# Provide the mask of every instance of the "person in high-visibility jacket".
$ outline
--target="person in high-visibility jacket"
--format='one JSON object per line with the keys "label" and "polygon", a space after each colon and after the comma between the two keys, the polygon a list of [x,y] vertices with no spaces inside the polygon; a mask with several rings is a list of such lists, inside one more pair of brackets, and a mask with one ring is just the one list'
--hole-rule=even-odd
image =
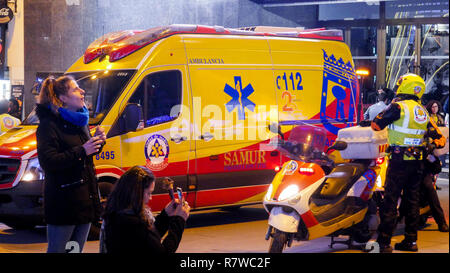
{"label": "person in high-visibility jacket", "polygon": [[408,73],[400,77],[394,90],[397,94],[392,103],[371,122],[371,128],[377,131],[388,127],[389,161],[386,177],[384,200],[380,212],[381,223],[379,224],[377,241],[381,252],[392,252],[391,238],[396,226],[398,200],[403,191],[403,201],[406,208],[404,240],[394,246],[396,250],[411,251],[419,251],[416,243],[419,218],[419,197],[420,183],[423,178],[423,162],[424,152],[427,145],[433,145],[439,148],[445,146],[445,138],[431,119],[427,111],[419,102],[425,90],[425,82],[420,76]]}
{"label": "person in high-visibility jacket", "polygon": [[19,125],[21,122],[20,120],[8,114],[9,104],[10,103],[6,100],[0,100],[0,134],[5,132]]}

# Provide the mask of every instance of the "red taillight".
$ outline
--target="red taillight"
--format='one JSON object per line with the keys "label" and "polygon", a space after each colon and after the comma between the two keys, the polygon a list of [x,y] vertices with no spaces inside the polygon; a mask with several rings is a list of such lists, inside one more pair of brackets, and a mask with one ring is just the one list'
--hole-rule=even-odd
{"label": "red taillight", "polygon": [[299,173],[302,174],[307,175],[311,175],[315,173],[314,169],[312,168],[305,168],[301,167],[303,168],[299,168]]}
{"label": "red taillight", "polygon": [[385,158],[384,157],[380,157],[376,159],[376,164],[378,165],[382,165],[384,162]]}

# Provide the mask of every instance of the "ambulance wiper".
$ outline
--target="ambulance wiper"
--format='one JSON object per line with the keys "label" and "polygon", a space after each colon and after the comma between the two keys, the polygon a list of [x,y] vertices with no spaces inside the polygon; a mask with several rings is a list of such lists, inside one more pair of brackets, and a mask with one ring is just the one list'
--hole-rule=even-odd
{"label": "ambulance wiper", "polygon": [[99,78],[99,75],[104,74],[108,74],[106,73],[110,70],[101,70],[103,71],[98,71],[85,76],[75,80],[78,82],[81,81],[87,78],[91,78],[93,80]]}

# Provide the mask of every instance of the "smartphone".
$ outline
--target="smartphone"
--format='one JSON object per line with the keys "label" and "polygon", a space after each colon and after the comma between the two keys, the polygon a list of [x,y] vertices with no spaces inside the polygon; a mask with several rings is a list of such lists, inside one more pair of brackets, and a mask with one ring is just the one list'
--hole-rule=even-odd
{"label": "smartphone", "polygon": [[178,187],[177,186],[176,192],[177,190],[178,197],[180,202],[182,202],[183,198],[183,196],[182,189]]}

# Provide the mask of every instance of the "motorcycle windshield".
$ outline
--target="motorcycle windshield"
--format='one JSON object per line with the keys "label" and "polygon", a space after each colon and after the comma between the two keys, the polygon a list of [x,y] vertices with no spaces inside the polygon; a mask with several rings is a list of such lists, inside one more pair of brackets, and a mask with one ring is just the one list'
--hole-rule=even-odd
{"label": "motorcycle windshield", "polygon": [[281,152],[291,158],[298,159],[306,162],[307,161],[318,158],[322,153],[324,151],[327,138],[326,137],[327,134],[324,128],[307,125],[300,125],[293,128],[288,138],[280,148]]}

